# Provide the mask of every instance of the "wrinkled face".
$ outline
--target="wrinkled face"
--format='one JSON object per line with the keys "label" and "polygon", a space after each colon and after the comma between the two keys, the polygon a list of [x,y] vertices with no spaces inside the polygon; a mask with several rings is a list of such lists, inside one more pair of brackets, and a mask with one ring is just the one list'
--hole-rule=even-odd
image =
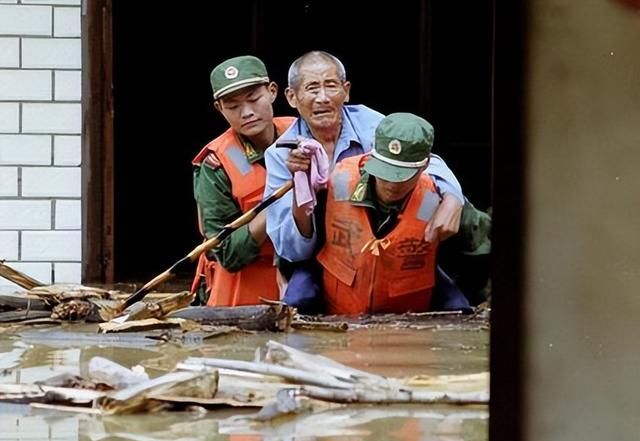
{"label": "wrinkled face", "polygon": [[250,138],[258,135],[273,125],[273,110],[272,106],[277,94],[277,86],[274,82],[267,84],[259,85],[243,89],[221,98],[214,103],[215,108],[222,114],[232,128],[242,135]]}
{"label": "wrinkled face", "polygon": [[350,82],[341,82],[337,67],[329,61],[321,59],[314,59],[299,68],[300,80],[295,89],[289,88],[285,91],[287,99],[292,108],[296,108],[301,116],[307,123],[312,131],[335,129],[340,127],[343,104],[349,100]]}
{"label": "wrinkled face", "polygon": [[421,169],[409,180],[402,182],[392,182],[386,181],[378,177],[375,177],[375,190],[378,200],[385,204],[388,204],[400,201],[413,191],[424,169]]}

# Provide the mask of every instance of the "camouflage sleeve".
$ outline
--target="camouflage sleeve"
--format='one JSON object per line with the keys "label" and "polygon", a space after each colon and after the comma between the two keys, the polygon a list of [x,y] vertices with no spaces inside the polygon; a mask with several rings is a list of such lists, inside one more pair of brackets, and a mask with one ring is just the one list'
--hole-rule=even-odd
{"label": "camouflage sleeve", "polygon": [[[206,158],[201,166],[196,166],[194,170],[194,194],[200,215],[200,220],[202,231],[207,238],[211,238],[220,232],[226,224],[234,220],[242,214],[240,208],[232,196],[230,182],[227,175],[221,167],[214,167]],[[215,249],[209,252],[210,257],[214,257],[226,270],[233,272],[240,270],[255,260],[259,254],[260,248],[249,232],[247,224],[234,232]]]}

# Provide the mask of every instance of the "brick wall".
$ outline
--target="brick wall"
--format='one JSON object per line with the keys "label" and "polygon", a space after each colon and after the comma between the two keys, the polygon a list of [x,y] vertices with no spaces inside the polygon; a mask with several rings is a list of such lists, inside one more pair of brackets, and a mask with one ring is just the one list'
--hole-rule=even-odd
{"label": "brick wall", "polygon": [[[81,61],[81,0],[0,0],[0,259],[4,259],[12,266],[45,283],[80,282],[81,274]],[[17,291],[18,287],[0,278],[0,292]]]}

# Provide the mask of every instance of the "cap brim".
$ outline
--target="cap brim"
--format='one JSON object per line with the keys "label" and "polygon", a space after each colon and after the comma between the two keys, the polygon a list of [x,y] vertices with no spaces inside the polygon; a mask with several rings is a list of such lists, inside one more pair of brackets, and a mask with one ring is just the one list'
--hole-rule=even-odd
{"label": "cap brim", "polygon": [[220,90],[214,94],[214,99],[216,100],[226,96],[234,92],[253,86],[261,84],[266,84],[270,82],[269,78],[263,78],[255,78],[238,82]]}
{"label": "cap brim", "polygon": [[397,183],[404,182],[414,177],[420,170],[420,168],[400,167],[386,163],[374,157],[370,157],[364,165],[364,170],[368,173],[383,180]]}

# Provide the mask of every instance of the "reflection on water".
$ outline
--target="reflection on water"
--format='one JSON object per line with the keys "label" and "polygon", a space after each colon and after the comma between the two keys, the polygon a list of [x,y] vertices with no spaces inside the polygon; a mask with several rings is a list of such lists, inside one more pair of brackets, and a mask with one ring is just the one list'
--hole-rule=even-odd
{"label": "reflection on water", "polygon": [[358,440],[381,441],[391,440],[414,441],[423,440],[446,441],[486,441],[488,413],[485,408],[437,408],[420,406],[360,407],[343,408],[292,418],[285,418],[269,423],[254,423],[246,417],[229,415],[230,411],[212,412],[205,415],[197,413],[170,413],[158,415],[109,416],[104,417],[79,414],[57,413],[20,406],[0,406],[0,424],[3,429],[0,435],[0,440],[70,440],[127,440],[136,441],[159,440],[183,441],[192,440]]}
{"label": "reflection on water", "polygon": [[233,434],[249,434],[260,439],[295,439],[314,440],[318,439],[391,440],[413,441],[418,440],[460,441],[465,440],[486,440],[486,425],[488,414],[484,408],[459,409],[430,406],[403,406],[373,407],[351,406],[307,415],[267,424],[251,423],[247,428],[246,417],[232,417],[219,422],[218,429],[220,434],[231,434],[230,437],[238,436]]}
{"label": "reflection on water", "polygon": [[[346,333],[298,332],[286,334],[235,334],[219,337],[199,346],[190,346],[168,343],[136,346],[125,339],[95,342],[91,337],[70,340],[55,334],[60,328],[52,328],[44,333],[32,335],[4,332],[0,333],[0,383],[31,383],[63,373],[84,374],[90,358],[97,355],[111,359],[126,366],[142,365],[152,377],[173,369],[176,364],[189,356],[252,359],[256,348],[272,339],[305,351],[322,354],[353,367],[388,376],[403,377],[418,375],[464,374],[488,370],[488,331],[472,327],[454,326],[434,330],[386,329],[358,329]],[[255,410],[227,410],[204,412],[200,411],[146,415],[104,417],[31,408],[26,406],[0,404],[0,441],[11,440],[29,441],[36,440],[169,440],[173,441],[192,440],[392,440],[487,441],[488,416],[487,407],[369,406],[330,407],[322,412],[283,418],[267,423],[258,423],[247,417]],[[69,332],[95,332],[94,328],[84,326],[66,327]]]}

